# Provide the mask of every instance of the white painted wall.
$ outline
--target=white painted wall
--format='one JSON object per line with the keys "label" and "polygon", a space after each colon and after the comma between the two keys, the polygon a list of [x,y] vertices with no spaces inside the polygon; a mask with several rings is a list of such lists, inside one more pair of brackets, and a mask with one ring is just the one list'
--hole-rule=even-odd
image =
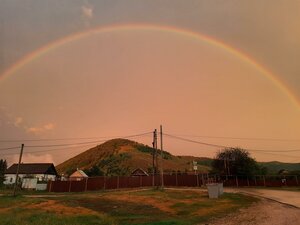
{"label": "white painted wall", "polygon": [[22,188],[27,189],[36,189],[37,183],[37,178],[23,178],[22,183]]}
{"label": "white painted wall", "polygon": [[[56,176],[55,175],[41,174],[19,174],[19,178],[21,182],[25,176],[30,176],[34,178],[37,178],[38,181],[42,181],[44,180],[46,181],[51,180],[55,180]],[[5,174],[5,181],[3,183],[6,185],[14,184],[15,183],[16,175],[17,174]]]}
{"label": "white painted wall", "polygon": [[42,191],[47,189],[47,184],[43,183],[38,184],[36,186],[36,190],[38,190]]}

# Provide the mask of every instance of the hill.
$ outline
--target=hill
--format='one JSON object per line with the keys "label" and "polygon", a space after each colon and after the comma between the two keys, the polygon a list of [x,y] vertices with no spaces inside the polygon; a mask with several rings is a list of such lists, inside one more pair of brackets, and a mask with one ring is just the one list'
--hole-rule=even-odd
{"label": "hill", "polygon": [[300,163],[285,163],[276,161],[273,161],[269,162],[259,162],[259,166],[260,165],[267,168],[269,174],[279,174],[277,173],[281,170],[285,170],[288,171],[292,174],[300,173]]}
{"label": "hill", "polygon": [[[141,168],[148,172],[152,172],[152,154],[153,148],[143,144],[125,139],[114,139],[94,147],[60,164],[56,168],[60,174],[70,174],[78,168],[87,171],[97,171],[99,170],[105,174],[116,175],[129,175],[135,168]],[[165,172],[179,171],[181,172],[192,171],[192,162],[195,161],[199,162],[209,160],[206,158],[187,156],[175,156],[166,151],[163,151],[163,167]],[[198,165],[198,172],[208,172],[211,167],[204,165]],[[159,164],[161,160],[159,155]]]}

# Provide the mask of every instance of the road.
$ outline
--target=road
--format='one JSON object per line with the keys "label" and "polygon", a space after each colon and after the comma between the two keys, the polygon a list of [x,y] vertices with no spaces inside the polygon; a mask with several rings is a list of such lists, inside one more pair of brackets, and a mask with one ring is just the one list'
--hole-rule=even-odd
{"label": "road", "polygon": [[262,189],[250,188],[225,188],[224,191],[227,192],[234,192],[234,193],[238,192],[253,195],[262,197],[277,201],[286,204],[299,208],[300,208],[300,191],[296,191],[276,190]]}

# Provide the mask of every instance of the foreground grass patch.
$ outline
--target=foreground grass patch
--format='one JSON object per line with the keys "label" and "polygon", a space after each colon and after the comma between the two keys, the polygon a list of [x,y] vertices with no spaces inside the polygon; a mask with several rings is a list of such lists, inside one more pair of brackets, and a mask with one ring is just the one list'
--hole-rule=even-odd
{"label": "foreground grass patch", "polygon": [[53,225],[68,224],[109,224],[118,224],[127,225],[131,224],[154,225],[184,225],[197,224],[201,222],[206,222],[213,218],[219,217],[234,211],[242,207],[247,207],[258,199],[240,194],[224,194],[220,199],[208,199],[206,191],[194,190],[168,190],[158,190],[128,191],[110,192],[101,192],[81,194],[78,195],[74,194],[57,197],[53,197],[49,196],[40,198],[29,198],[20,196],[15,198],[11,197],[0,197],[0,224],[34,224]]}

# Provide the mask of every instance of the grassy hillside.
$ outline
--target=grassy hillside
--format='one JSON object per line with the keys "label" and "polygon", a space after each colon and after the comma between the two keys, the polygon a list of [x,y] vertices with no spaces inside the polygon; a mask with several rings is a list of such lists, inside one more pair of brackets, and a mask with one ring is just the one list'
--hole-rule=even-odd
{"label": "grassy hillside", "polygon": [[[112,174],[124,175],[128,175],[137,168],[141,168],[148,172],[152,167],[152,154],[153,148],[149,147],[149,146],[125,139],[114,139],[94,147],[64,162],[56,167],[59,173],[70,174],[78,168],[85,170],[89,170],[95,167],[99,168],[102,170],[108,171]],[[210,171],[212,159],[203,157],[183,156],[174,156],[168,152],[164,151],[163,167],[165,172],[179,171],[183,172],[188,171],[192,171],[193,166],[192,162],[197,160],[198,166],[198,172],[206,172]],[[300,163],[285,163],[273,161],[274,162],[259,162],[259,165],[267,168],[269,174],[277,174],[279,170],[296,171],[300,171]],[[161,159],[159,155],[159,169]]]}
{"label": "grassy hillside", "polygon": [[273,162],[259,162],[260,165],[267,168],[268,169],[268,173],[273,174],[279,174],[277,173],[281,170],[286,170],[290,172],[296,171],[300,171],[300,163],[286,163],[275,161],[271,161]]}
{"label": "grassy hillside", "polygon": [[[102,168],[113,170],[117,173],[119,172],[123,175],[129,175],[131,171],[137,168],[141,168],[148,172],[152,167],[152,153],[153,149],[151,147],[126,139],[113,139],[90,149],[62,163],[56,167],[59,173],[70,174],[78,168],[85,170],[88,170],[95,166],[104,169]],[[192,171],[192,161],[201,161],[203,158],[188,156],[174,156],[168,152],[164,151],[163,163],[164,171],[170,172],[173,171]],[[203,165],[198,165],[198,172],[205,172],[209,171],[209,166]],[[108,164],[111,168],[106,168]],[[159,157],[159,164],[160,162],[160,155]]]}

